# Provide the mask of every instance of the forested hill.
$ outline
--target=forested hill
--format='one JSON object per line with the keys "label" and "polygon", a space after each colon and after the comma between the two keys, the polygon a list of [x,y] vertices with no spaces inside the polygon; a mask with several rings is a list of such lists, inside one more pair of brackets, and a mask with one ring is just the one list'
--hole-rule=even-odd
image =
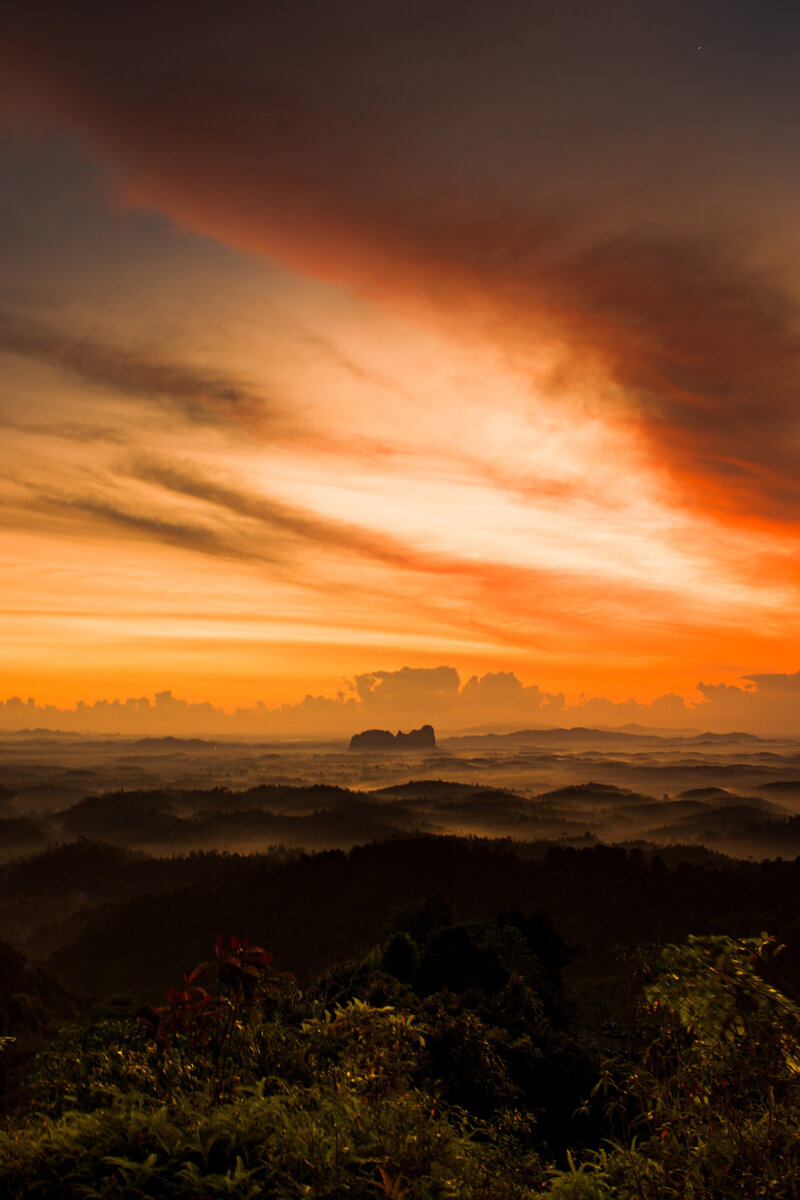
{"label": "forested hill", "polygon": [[[799,977],[800,861],[737,862],[720,859],[688,863],[673,850],[673,867],[660,857],[601,845],[582,849],[551,847],[540,861],[526,859],[523,845],[514,850],[475,839],[412,837],[292,858],[208,855],[172,860],[176,886],[169,888],[170,861],[162,862],[157,873],[143,871],[147,861],[138,856],[130,868],[149,890],[128,895],[97,908],[76,938],[53,954],[50,965],[66,981],[91,991],[125,992],[155,1001],[175,978],[176,968],[203,958],[214,933],[235,934],[267,946],[279,964],[306,980],[341,959],[359,955],[385,935],[398,909],[429,897],[440,897],[453,905],[462,919],[492,918],[501,908],[548,911],[558,932],[574,950],[572,971],[587,976],[614,971],[614,946],[680,940],[688,934],[725,933],[747,936],[766,928],[788,944],[783,970]],[[93,869],[105,873],[109,847],[94,846],[94,869],[85,842],[81,851],[84,887],[89,892]]]}

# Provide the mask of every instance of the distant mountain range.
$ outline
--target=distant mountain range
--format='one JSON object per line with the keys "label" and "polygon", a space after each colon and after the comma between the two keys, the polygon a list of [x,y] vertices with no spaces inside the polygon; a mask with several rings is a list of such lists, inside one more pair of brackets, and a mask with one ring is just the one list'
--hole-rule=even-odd
{"label": "distant mountain range", "polygon": [[766,740],[753,734],[745,732],[715,733],[708,731],[683,730],[679,731],[650,730],[640,726],[629,726],[618,729],[581,727],[564,728],[527,729],[504,733],[492,732],[459,733],[443,739],[441,744],[475,744],[494,745],[525,744],[550,746],[592,742],[610,744],[639,745],[667,741],[679,741],[685,744],[725,744],[758,743]]}

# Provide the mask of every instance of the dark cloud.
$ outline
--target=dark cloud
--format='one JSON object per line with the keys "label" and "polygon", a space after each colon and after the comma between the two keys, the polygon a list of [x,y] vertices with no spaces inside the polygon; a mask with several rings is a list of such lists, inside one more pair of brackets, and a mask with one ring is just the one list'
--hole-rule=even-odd
{"label": "dark cloud", "polygon": [[653,443],[655,455],[679,480],[685,495],[700,507],[796,521],[800,516],[800,493],[794,448],[800,431],[798,415],[800,352],[797,306],[760,278],[733,262],[729,253],[691,241],[645,240],[630,237],[596,246],[573,261],[560,261],[547,280],[547,294],[574,335],[573,344],[594,352],[627,398],[630,419],[638,421]]}
{"label": "dark cloud", "polygon": [[0,350],[23,356],[68,372],[86,381],[113,389],[114,393],[145,399],[179,413],[195,423],[261,425],[270,417],[270,407],[263,397],[226,377],[225,373],[200,372],[183,364],[161,360],[102,341],[66,333],[29,318],[0,313]]}
{"label": "dark cloud", "polygon": [[264,548],[254,549],[242,544],[240,540],[224,536],[212,529],[194,522],[168,520],[159,515],[131,509],[101,497],[83,496],[73,497],[42,493],[37,498],[38,502],[46,507],[82,513],[122,530],[126,529],[151,539],[198,553],[243,561],[275,564],[278,560],[277,556],[271,556]]}
{"label": "dark cloud", "polygon": [[0,412],[0,424],[7,430],[35,437],[48,436],[81,443],[94,442],[102,442],[124,446],[131,440],[129,433],[110,424],[96,424],[85,421],[70,420],[67,416],[63,419],[48,420],[20,416],[18,411],[13,413],[8,410]]}
{"label": "dark cloud", "polygon": [[[192,227],[352,283],[381,298],[421,297],[460,320],[467,305],[521,358],[537,340],[562,347],[562,365],[550,382],[555,398],[598,378],[623,389],[619,420],[635,424],[649,439],[654,459],[678,482],[678,499],[723,514],[795,522],[800,515],[797,457],[798,307],[767,277],[742,266],[742,247],[728,241],[747,213],[771,213],[770,180],[800,190],[784,163],[793,155],[794,133],[790,119],[798,10],[779,5],[768,22],[726,5],[678,3],[654,9],[633,4],[477,3],[302,3],[280,6],[245,3],[228,19],[208,3],[160,5],[144,1],[133,8],[88,3],[17,6],[7,22],[7,92],[11,108],[41,110],[82,130],[110,162],[123,196],[155,205]],[[253,398],[220,379],[190,380],[162,365],[109,361],[93,349],[54,348],[58,361],[140,391],[173,396],[201,412],[247,410]],[[698,39],[715,48],[699,63]]]}

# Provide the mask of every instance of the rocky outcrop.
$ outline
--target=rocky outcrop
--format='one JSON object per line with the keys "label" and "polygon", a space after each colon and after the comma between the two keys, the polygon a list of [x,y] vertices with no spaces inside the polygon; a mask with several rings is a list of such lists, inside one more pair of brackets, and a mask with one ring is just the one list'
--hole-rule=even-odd
{"label": "rocky outcrop", "polygon": [[372,729],[357,734],[352,737],[349,746],[349,750],[359,750],[432,749],[436,747],[435,732],[431,725],[427,724],[418,729],[405,733],[399,730],[395,736],[389,730]]}

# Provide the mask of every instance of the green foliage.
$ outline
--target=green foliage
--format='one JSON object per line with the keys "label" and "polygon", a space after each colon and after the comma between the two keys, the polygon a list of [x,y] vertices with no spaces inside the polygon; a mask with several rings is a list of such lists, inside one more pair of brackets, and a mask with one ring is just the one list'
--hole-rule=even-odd
{"label": "green foliage", "polygon": [[571,1153],[567,1152],[567,1168],[562,1170],[551,1169],[548,1173],[549,1177],[548,1192],[552,1195],[557,1195],[560,1200],[603,1200],[617,1193],[612,1192],[611,1176],[606,1169],[607,1157],[603,1150],[594,1154],[590,1160],[577,1164]]}
{"label": "green foliage", "polygon": [[531,1195],[541,1176],[534,1161],[525,1171],[510,1172],[497,1155],[493,1159],[457,1120],[437,1110],[429,1097],[414,1091],[397,1093],[370,1103],[357,1089],[317,1087],[270,1095],[257,1088],[210,1110],[200,1111],[184,1096],[169,1106],[152,1106],[135,1096],[113,1107],[93,1113],[76,1113],[45,1129],[24,1129],[0,1135],[0,1170],[8,1197],[58,1196],[107,1198],[228,1196],[333,1197],[417,1196],[437,1200],[500,1200]]}
{"label": "green foliage", "polygon": [[0,1135],[0,1177],[8,1200],[31,1196],[96,1197],[274,1197],[418,1197],[422,1200],[500,1200],[529,1197],[542,1178],[524,1115],[510,1112],[492,1125],[473,1121],[418,1083],[426,1053],[427,1029],[410,1014],[354,998],[324,1010],[286,979],[281,987],[265,952],[235,940],[218,944],[216,962],[202,964],[144,1021],[106,1020],[79,1029],[63,1030],[39,1058],[27,1081],[27,1102]]}
{"label": "green foliage", "polygon": [[[768,981],[776,969],[775,960],[781,949],[773,938],[764,934],[755,938],[736,940],[725,937],[690,937],[685,945],[665,947],[661,957],[661,973],[644,993],[654,1012],[664,1006],[689,1036],[692,1062],[704,1079],[706,1087],[722,1072],[728,1074],[745,1062],[751,1087],[767,1088],[786,1078],[794,1081],[800,1070],[800,1007]],[[752,1074],[757,1065],[760,1074]]]}
{"label": "green foliage", "polygon": [[131,1018],[96,1021],[87,1026],[74,1026],[60,1029],[37,1055],[21,1084],[17,1103],[19,1109],[47,1118],[56,1118],[69,1111],[94,1111],[115,1102],[120,1097],[132,1092],[156,1098],[161,1092],[150,1040],[141,1022]]}
{"label": "green foliage", "polygon": [[607,1183],[616,1197],[655,1200],[690,1196],[699,1200],[714,1200],[727,1196],[769,1196],[779,1200],[794,1200],[800,1193],[800,1145],[796,1134],[800,1119],[800,1007],[775,985],[777,944],[767,936],[738,940],[720,936],[690,938],[685,945],[664,947],[656,975],[645,987],[639,1061],[608,1067],[595,1090],[605,1094],[607,1116],[616,1132],[601,1160],[589,1157],[584,1165],[589,1191],[581,1192],[575,1169],[554,1173],[549,1190],[559,1197],[602,1195]]}
{"label": "green foliage", "polygon": [[[30,1067],[16,1112],[0,1132],[0,1196],[126,1200],[220,1197],[333,1200],[530,1200],[541,1193],[565,1200],[725,1200],[729,1197],[800,1200],[800,1006],[779,974],[779,946],[772,938],[697,937],[640,955],[639,1017],[623,1031],[614,1026],[581,1116],[569,1116],[592,1065],[562,997],[560,974],[566,951],[546,918],[505,912],[494,922],[458,923],[454,912],[430,906],[405,913],[406,924],[360,962],[339,965],[326,979],[336,999],[275,973],[269,954],[242,941],[218,939],[215,958],[189,972],[163,1005],[138,1020],[116,1013],[59,1031]],[[428,990],[436,974],[454,986]]]}
{"label": "green foliage", "polygon": [[235,1095],[215,1104],[199,1104],[197,1093],[176,1089],[168,1099],[103,1089],[102,1104],[90,1112],[77,1107],[54,1121],[29,1120],[0,1134],[0,1172],[8,1198],[56,1195],[82,1197],[314,1196],[426,1196],[433,1200],[461,1197],[485,1200],[527,1195],[540,1174],[535,1156],[509,1170],[498,1151],[492,1158],[490,1138],[482,1144],[462,1118],[441,1107],[435,1098],[409,1085],[409,1073],[422,1046],[422,1033],[404,1016],[355,1002],[306,1022],[296,1035],[311,1070],[311,1083],[282,1079],[241,1086]]}

